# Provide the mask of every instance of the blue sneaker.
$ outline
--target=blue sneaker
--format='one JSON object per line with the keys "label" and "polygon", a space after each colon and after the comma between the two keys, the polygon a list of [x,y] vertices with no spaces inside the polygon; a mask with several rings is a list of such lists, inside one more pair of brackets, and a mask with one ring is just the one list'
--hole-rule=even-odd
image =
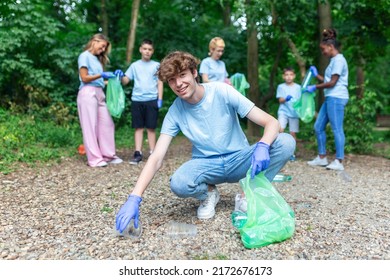
{"label": "blue sneaker", "polygon": [[292,155],[289,160],[291,161],[295,161],[296,159],[295,155]]}

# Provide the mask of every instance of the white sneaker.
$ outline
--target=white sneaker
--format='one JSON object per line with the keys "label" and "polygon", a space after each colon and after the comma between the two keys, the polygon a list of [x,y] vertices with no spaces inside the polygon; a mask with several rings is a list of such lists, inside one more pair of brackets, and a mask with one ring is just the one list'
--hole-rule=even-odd
{"label": "white sneaker", "polygon": [[308,161],[307,163],[312,166],[327,166],[329,164],[326,157],[322,158],[321,159],[318,155],[316,158],[311,161]]}
{"label": "white sneaker", "polygon": [[123,160],[119,158],[114,158],[114,159],[108,162],[108,163],[113,164],[119,164],[123,162]]}
{"label": "white sneaker", "polygon": [[197,215],[199,219],[207,219],[212,218],[215,214],[215,207],[217,203],[218,203],[220,199],[220,195],[217,189],[215,187],[213,191],[208,191],[207,198],[203,201],[201,203],[197,211]]}
{"label": "white sneaker", "polygon": [[103,161],[99,162],[96,166],[97,167],[105,167],[109,164],[106,163],[108,162]]}
{"label": "white sneaker", "polygon": [[326,167],[327,169],[338,170],[343,171],[344,169],[343,164],[337,159],[336,159],[328,165]]}

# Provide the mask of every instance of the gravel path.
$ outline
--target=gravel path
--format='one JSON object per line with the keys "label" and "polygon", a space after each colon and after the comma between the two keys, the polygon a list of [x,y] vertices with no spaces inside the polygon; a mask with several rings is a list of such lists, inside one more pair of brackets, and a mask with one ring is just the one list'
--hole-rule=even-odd
{"label": "gravel path", "polygon": [[[131,190],[144,164],[133,166],[127,163],[100,168],[88,168],[82,156],[63,159],[62,163],[33,169],[23,167],[17,172],[6,175],[0,174],[0,259],[72,259],[129,259],[144,260],[241,259],[331,259],[335,260],[356,259],[390,259],[390,160],[377,157],[348,155],[345,162],[346,172],[353,179],[349,182],[337,172],[318,167],[310,167],[305,162],[314,155],[301,147],[297,155],[298,160],[287,164],[281,173],[293,175],[293,181],[273,184],[294,210],[296,217],[296,231],[292,238],[284,242],[250,250],[243,248],[239,233],[231,225],[230,215],[234,205],[234,196],[239,190],[239,184],[220,184],[221,202],[217,205],[215,218],[200,222],[196,217],[196,210],[199,204],[196,200],[178,198],[170,192],[168,181],[174,170],[190,157],[190,147],[184,138],[177,138],[171,146],[164,165],[145,193],[141,209],[141,219],[144,230],[141,238],[137,240],[114,237],[113,231],[115,214]],[[172,239],[167,234],[167,225],[171,220],[196,224],[198,233],[195,237]],[[117,153],[125,159],[131,154],[131,150],[123,150]]]}

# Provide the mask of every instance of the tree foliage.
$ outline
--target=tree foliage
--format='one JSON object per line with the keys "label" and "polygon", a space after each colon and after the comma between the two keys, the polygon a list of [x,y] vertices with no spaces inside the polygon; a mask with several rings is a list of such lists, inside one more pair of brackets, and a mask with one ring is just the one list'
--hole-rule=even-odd
{"label": "tree foliage", "polygon": [[[76,119],[76,97],[79,84],[77,64],[77,57],[93,33],[106,32],[112,44],[111,61],[106,70],[127,69],[126,48],[133,1],[113,0],[100,1],[84,0],[5,0],[0,3],[0,73],[0,106],[15,111],[34,113],[39,112],[57,123],[64,125]],[[208,42],[217,35],[225,39],[226,45],[224,58],[229,74],[239,72],[248,75],[247,62],[254,58],[247,56],[247,14],[251,11],[257,32],[258,62],[258,88],[251,99],[275,116],[278,104],[274,95],[275,87],[282,82],[281,74],[284,67],[289,66],[301,71],[311,65],[318,65],[321,54],[318,47],[319,27],[317,5],[324,1],[286,0],[250,0],[251,6],[244,0],[219,0],[199,1],[177,0],[141,0],[136,31],[133,61],[140,58],[138,47],[143,38],[149,38],[155,42],[154,59],[159,60],[172,50],[186,50],[202,59],[208,55]],[[389,98],[388,62],[390,58],[389,42],[390,4],[388,0],[365,0],[347,1],[335,0],[330,2],[333,26],[337,29],[350,70],[350,95],[355,96],[358,70],[363,68],[365,74],[364,84],[367,92],[375,92],[377,99],[381,100],[382,107],[369,107],[379,113],[390,114]],[[166,93],[164,107],[169,105],[174,96]],[[131,95],[131,87],[124,90]],[[300,83],[301,79],[298,74],[296,82]]]}

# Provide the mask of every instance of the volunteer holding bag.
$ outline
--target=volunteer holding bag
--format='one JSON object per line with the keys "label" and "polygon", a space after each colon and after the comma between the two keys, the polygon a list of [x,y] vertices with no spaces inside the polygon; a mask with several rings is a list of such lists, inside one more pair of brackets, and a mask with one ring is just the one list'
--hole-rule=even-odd
{"label": "volunteer holding bag", "polygon": [[[325,77],[319,75],[315,66],[311,66],[310,69],[314,76],[323,83],[308,86],[306,91],[313,92],[317,89],[324,89],[325,100],[321,107],[314,126],[318,145],[318,156],[313,160],[308,162],[309,165],[316,166],[326,166],[327,169],[340,170],[344,170],[343,162],[344,156],[345,136],[343,126],[345,106],[348,102],[349,97],[348,88],[348,66],[345,58],[340,52],[340,44],[336,39],[337,35],[335,29],[325,29],[323,32],[323,38],[320,44],[320,48],[323,55],[330,58],[330,62],[325,71]],[[336,159],[329,164],[326,155],[326,126],[329,121],[334,135],[336,150]]]}
{"label": "volunteer holding bag", "polygon": [[107,107],[103,90],[105,86],[105,79],[116,77],[112,72],[104,72],[102,68],[109,62],[108,55],[111,48],[110,43],[106,37],[102,34],[95,34],[89,41],[83,51],[78,58],[78,64],[80,84],[77,100],[78,113],[83,136],[83,142],[87,157],[88,165],[92,167],[105,167],[108,163],[115,164],[123,162],[116,154],[114,132],[115,134],[115,126]]}

